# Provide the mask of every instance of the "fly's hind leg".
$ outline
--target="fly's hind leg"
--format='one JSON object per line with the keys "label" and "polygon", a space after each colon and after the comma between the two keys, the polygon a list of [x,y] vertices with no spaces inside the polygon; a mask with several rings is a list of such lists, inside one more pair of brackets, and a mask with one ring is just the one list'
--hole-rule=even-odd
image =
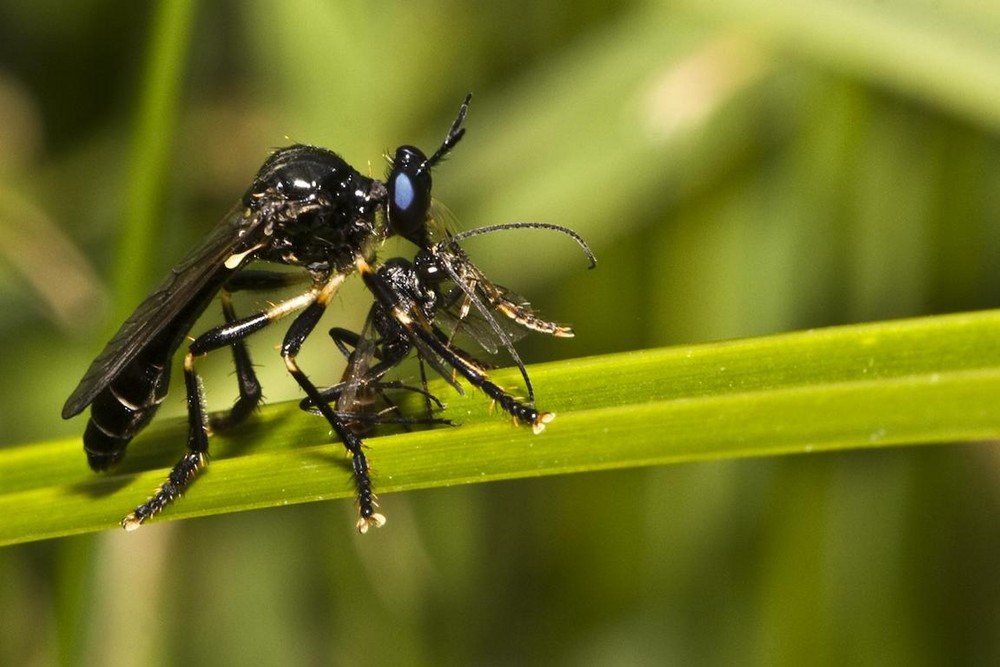
{"label": "fly's hind leg", "polygon": [[122,520],[122,526],[127,530],[135,530],[145,521],[159,512],[181,495],[207,461],[209,442],[209,425],[204,403],[204,394],[200,378],[195,369],[195,358],[222,347],[242,346],[242,342],[245,338],[290,313],[303,308],[315,301],[318,292],[315,288],[305,293],[274,305],[267,309],[246,317],[229,321],[202,334],[191,343],[184,359],[184,375],[188,416],[188,431],[187,452],[172,468],[167,479],[146,502],[139,506]]}

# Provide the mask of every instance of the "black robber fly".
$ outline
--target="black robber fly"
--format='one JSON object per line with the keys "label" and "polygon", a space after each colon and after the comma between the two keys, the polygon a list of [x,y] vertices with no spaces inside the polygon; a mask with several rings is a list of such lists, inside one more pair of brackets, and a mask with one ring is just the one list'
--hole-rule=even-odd
{"label": "black robber fly", "polygon": [[[298,313],[287,329],[280,352],[287,369],[306,394],[310,406],[324,416],[350,453],[356,482],[360,531],[385,522],[377,512],[368,463],[352,414],[360,413],[356,389],[348,410],[337,410],[297,365],[296,356],[324,312],[332,296],[351,273],[357,271],[384,311],[406,331],[406,338],[471,380],[479,370],[468,358],[440,340],[430,319],[420,316],[407,299],[412,295],[391,282],[375,261],[376,248],[386,237],[398,234],[415,243],[424,252],[435,247],[428,230],[432,171],[461,139],[470,96],[464,102],[442,145],[429,157],[414,146],[400,146],[392,157],[385,182],[364,176],[330,150],[298,144],[276,151],[265,161],[247,192],[208,236],[175,267],[120,328],[92,364],[63,407],[62,416],[68,419],[91,407],[83,445],[92,469],[107,470],[123,457],[128,443],[148,424],[167,394],[172,357],[209,303],[220,294],[225,322],[194,338],[188,346],[183,365],[189,426],[186,452],[152,496],[123,519],[122,526],[131,531],[165,507],[183,491],[206,462],[209,432],[244,421],[261,401],[262,392],[245,345],[246,337],[293,313]],[[209,419],[195,359],[224,346],[232,349],[240,395],[230,411]],[[250,315],[237,316],[230,297],[233,292],[271,290],[301,281],[309,284],[304,291]],[[538,428],[549,419],[526,404],[521,409],[494,396],[506,411]],[[377,393],[381,374],[368,370],[354,370],[353,383]],[[244,267],[255,260],[300,268],[301,274],[253,270]],[[460,287],[484,314],[500,307],[477,298],[477,287]],[[454,247],[435,266],[466,265]],[[457,284],[474,274],[454,272]],[[501,341],[514,354],[509,338]]]}

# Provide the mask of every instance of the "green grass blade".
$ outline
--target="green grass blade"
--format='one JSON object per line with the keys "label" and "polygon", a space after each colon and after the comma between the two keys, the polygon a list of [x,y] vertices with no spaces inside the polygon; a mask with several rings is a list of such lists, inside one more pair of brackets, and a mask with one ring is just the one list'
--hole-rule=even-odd
{"label": "green grass blade", "polygon": [[[542,365],[531,368],[541,406],[558,412],[558,419],[539,437],[492,414],[482,395],[449,396],[443,383],[432,388],[450,403],[445,415],[463,425],[368,439],[378,490],[383,493],[482,481],[689,461],[896,445],[994,439],[1000,435],[1000,310],[842,327],[729,342],[618,354]],[[153,427],[134,444],[127,460],[113,476],[89,473],[78,438],[0,450],[0,545],[110,528],[162,481],[185,439],[183,421],[171,420]],[[325,423],[287,403],[264,408],[257,420],[213,441],[214,460],[188,494],[158,518],[172,519],[352,496],[348,465],[340,445],[331,441]],[[517,375],[507,370],[494,374],[501,383],[516,383]],[[391,495],[383,505],[392,520]]]}

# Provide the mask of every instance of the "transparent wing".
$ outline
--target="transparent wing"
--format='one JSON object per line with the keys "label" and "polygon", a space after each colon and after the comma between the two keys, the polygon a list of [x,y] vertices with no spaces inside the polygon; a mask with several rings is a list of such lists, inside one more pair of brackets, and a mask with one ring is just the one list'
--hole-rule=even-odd
{"label": "transparent wing", "polygon": [[371,372],[373,359],[376,352],[376,343],[373,337],[372,313],[369,312],[354,350],[349,354],[336,404],[337,411],[342,413],[363,412],[375,402],[371,394],[373,385],[378,383],[378,378],[374,377]]}
{"label": "transparent wing", "polygon": [[[471,340],[488,353],[493,355],[497,354],[502,344],[500,337],[494,332],[493,324],[485,319],[477,310],[471,309],[471,304],[460,289],[455,287],[446,296],[446,305],[437,311],[435,321],[451,340],[466,338]],[[494,322],[506,333],[513,343],[528,335],[528,329],[506,318],[493,318]]]}
{"label": "transparent wing", "polygon": [[474,307],[489,328],[472,336],[487,350],[501,347],[507,351],[524,379],[530,403],[533,398],[533,389],[525,367],[512,343],[524,333],[500,324],[505,319],[498,319],[493,313],[500,313],[508,320],[525,329],[560,337],[573,337],[572,329],[543,319],[532,311],[529,303],[504,287],[492,283],[466,255],[457,241],[475,236],[504,230],[525,229],[540,229],[554,231],[571,237],[581,248],[594,268],[596,260],[588,245],[576,232],[557,225],[530,222],[493,225],[447,235],[426,250],[434,257],[437,265],[454,285],[464,294],[464,298],[449,297],[452,303],[462,302],[459,309],[447,308],[449,312],[457,317],[458,325],[455,330],[463,329],[461,325]]}

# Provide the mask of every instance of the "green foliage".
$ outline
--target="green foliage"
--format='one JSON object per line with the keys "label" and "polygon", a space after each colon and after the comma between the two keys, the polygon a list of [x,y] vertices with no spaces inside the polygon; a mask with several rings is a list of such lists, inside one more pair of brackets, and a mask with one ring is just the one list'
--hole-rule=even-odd
{"label": "green foliage", "polygon": [[[378,469],[377,486],[384,493],[440,486],[698,460],[1000,438],[1000,345],[1000,311],[823,330],[696,347],[633,352],[538,366],[531,373],[561,414],[541,439],[501,424],[483,408],[480,395],[454,400],[448,414],[462,414],[460,427],[368,439]],[[108,528],[149,489],[163,480],[187,426],[181,419],[137,445],[155,450],[158,469],[140,473],[152,457],[135,457],[121,474],[87,478],[78,438],[0,451],[0,465],[6,473],[0,485],[0,545]],[[203,483],[160,518],[181,518],[353,496],[350,485],[336,484],[340,447],[325,443],[323,428],[309,422],[293,403],[265,408],[263,416],[224,442]],[[443,395],[449,387],[438,380],[434,391]],[[506,371],[497,378],[516,382],[516,375]],[[245,446],[251,453],[233,456],[232,450]]]}

